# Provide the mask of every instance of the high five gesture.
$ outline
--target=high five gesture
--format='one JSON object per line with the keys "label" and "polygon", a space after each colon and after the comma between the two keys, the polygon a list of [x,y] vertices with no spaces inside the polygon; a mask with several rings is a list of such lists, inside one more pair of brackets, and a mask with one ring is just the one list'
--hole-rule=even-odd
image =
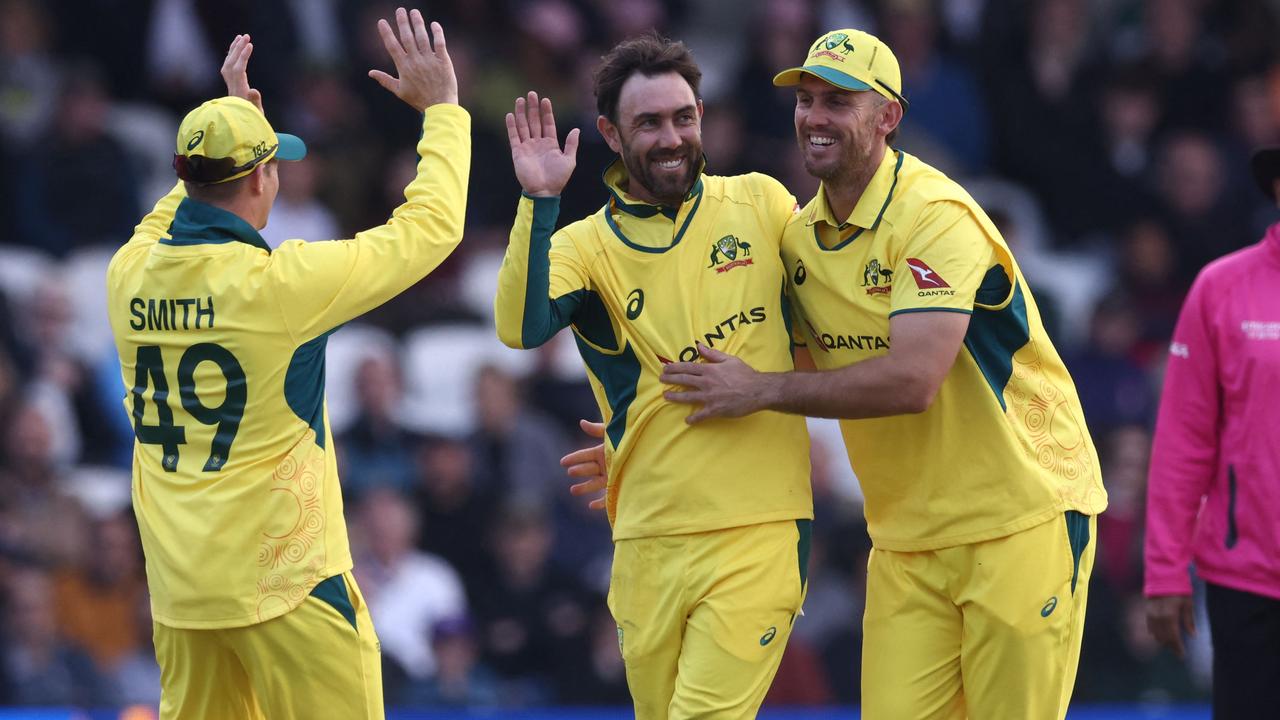
{"label": "high five gesture", "polygon": [[524,192],[532,196],[548,197],[559,195],[575,168],[580,131],[576,128],[568,132],[562,151],[559,144],[551,100],[546,98],[539,99],[537,93],[531,91],[526,98],[517,98],[513,113],[508,113],[505,118],[516,176]]}
{"label": "high five gesture", "polygon": [[458,104],[457,80],[446,46],[443,30],[439,23],[432,21],[430,37],[421,13],[417,9],[407,12],[402,7],[395,10],[399,38],[385,19],[378,20],[378,30],[384,45],[395,66],[398,78],[379,70],[370,70],[368,75],[389,91],[420,112],[432,105],[443,103]]}

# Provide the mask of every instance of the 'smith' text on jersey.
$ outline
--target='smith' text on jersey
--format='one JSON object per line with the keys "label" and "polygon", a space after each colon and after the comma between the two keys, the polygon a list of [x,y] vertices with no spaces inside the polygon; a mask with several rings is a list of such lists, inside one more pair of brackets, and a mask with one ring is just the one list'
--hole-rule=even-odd
{"label": "'smith' text on jersey", "polygon": [[211,295],[204,298],[143,298],[135,297],[130,300],[130,326],[132,330],[166,331],[200,329],[213,329],[215,320],[214,303]]}

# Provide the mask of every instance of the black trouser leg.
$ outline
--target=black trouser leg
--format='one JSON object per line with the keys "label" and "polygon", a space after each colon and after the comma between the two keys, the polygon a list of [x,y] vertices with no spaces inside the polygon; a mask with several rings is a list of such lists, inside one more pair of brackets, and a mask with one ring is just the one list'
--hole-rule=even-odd
{"label": "black trouser leg", "polygon": [[1206,582],[1206,600],[1214,653],[1213,664],[1213,720],[1252,720],[1280,717],[1280,600]]}

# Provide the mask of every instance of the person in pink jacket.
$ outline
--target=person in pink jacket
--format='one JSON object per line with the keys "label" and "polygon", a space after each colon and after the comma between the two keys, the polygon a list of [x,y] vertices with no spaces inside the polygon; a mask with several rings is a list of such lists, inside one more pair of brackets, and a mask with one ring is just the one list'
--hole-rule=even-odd
{"label": "person in pink jacket", "polygon": [[[1277,222],[1258,243],[1218,259],[1200,271],[1181,310],[1170,349],[1149,474],[1144,589],[1148,627],[1158,641],[1184,656],[1182,632],[1194,633],[1189,563],[1206,583],[1206,600],[1212,639],[1215,719],[1274,717],[1280,712],[1280,226]],[[1261,190],[1275,201],[1280,193],[1280,147],[1256,152],[1251,167]]]}

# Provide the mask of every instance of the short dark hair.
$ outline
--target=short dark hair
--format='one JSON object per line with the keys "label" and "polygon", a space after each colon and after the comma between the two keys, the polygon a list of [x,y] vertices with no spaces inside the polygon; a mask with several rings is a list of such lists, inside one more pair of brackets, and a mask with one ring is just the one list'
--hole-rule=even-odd
{"label": "short dark hair", "polygon": [[[247,183],[253,172],[235,179],[218,183],[200,183],[189,181],[184,182],[189,197],[195,200],[209,204],[222,204],[230,201],[242,191],[242,187]],[[277,161],[273,158],[262,165],[266,165]]]}
{"label": "short dark hair", "polygon": [[618,44],[604,56],[593,77],[598,113],[617,123],[617,112],[621,88],[633,74],[640,73],[648,77],[674,72],[679,74],[690,86],[695,97],[699,97],[699,88],[702,75],[688,47],[682,41],[674,41],[653,32],[626,40]]}

